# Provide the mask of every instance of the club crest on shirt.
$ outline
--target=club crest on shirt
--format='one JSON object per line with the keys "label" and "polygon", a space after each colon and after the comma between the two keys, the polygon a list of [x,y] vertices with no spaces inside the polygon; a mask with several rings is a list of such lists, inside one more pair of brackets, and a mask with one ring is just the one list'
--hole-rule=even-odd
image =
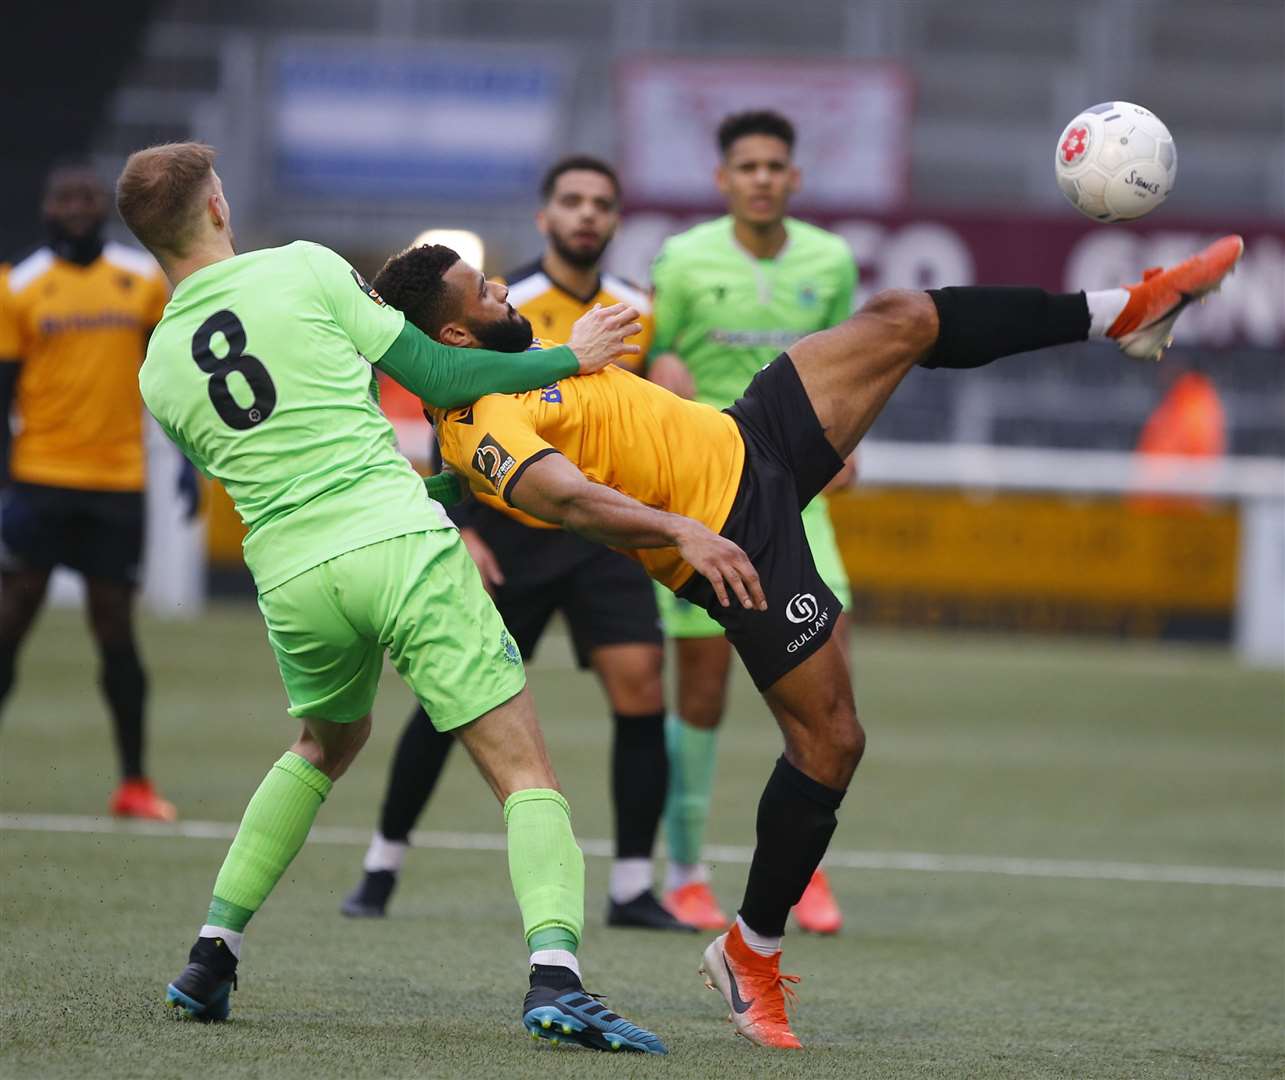
{"label": "club crest on shirt", "polygon": [[381,306],[385,306],[385,302],[382,297],[374,287],[368,283],[356,269],[351,269],[351,275],[360,290],[376,303]]}
{"label": "club crest on shirt", "polygon": [[506,478],[516,464],[515,458],[510,454],[488,433],[481,441],[473,457],[472,464],[476,471],[482,476],[498,491]]}

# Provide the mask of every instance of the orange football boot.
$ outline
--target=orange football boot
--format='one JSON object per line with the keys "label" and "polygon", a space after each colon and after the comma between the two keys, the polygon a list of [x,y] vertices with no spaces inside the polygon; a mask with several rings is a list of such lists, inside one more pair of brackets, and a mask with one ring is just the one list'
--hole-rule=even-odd
{"label": "orange football boot", "polygon": [[843,925],[843,917],[824,871],[818,867],[799,901],[793,909],[794,918],[803,931],[819,934],[836,934]]}
{"label": "orange football boot", "polygon": [[670,891],[664,896],[664,905],[676,919],[699,930],[721,930],[728,925],[729,919],[722,911],[708,884],[704,882],[691,882]]}
{"label": "orange football boot", "polygon": [[1224,278],[1232,272],[1243,253],[1244,241],[1239,235],[1229,235],[1216,241],[1197,254],[1168,269],[1152,268],[1145,271],[1141,283],[1126,286],[1130,299],[1107,332],[1108,337],[1115,339],[1123,352],[1136,359],[1159,360],[1172,340],[1172,328],[1179,314],[1191,303],[1220,288]]}
{"label": "orange football boot", "polygon": [[731,1009],[728,1018],[739,1034],[757,1045],[785,1049],[802,1049],[802,1044],[790,1028],[787,1012],[787,995],[792,1005],[796,996],[792,985],[801,981],[797,975],[781,975],[779,968],[781,954],[779,950],[770,957],[761,956],[745,944],[738,924],[734,923],[729,931],[715,939],[705,951],[700,971],[708,988],[719,991]]}
{"label": "orange football boot", "polygon": [[176,821],[177,815],[176,809],[173,804],[161,797],[147,778],[133,778],[122,781],[113,795],[110,804],[110,811],[114,816],[129,817],[168,822]]}

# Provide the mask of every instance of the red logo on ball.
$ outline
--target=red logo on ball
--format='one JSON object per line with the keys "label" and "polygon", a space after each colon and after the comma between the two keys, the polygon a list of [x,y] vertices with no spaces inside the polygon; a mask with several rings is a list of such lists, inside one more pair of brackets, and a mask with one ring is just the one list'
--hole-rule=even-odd
{"label": "red logo on ball", "polygon": [[1086,126],[1082,128],[1072,128],[1068,131],[1064,140],[1060,147],[1064,163],[1069,164],[1086,152],[1088,143],[1088,130]]}

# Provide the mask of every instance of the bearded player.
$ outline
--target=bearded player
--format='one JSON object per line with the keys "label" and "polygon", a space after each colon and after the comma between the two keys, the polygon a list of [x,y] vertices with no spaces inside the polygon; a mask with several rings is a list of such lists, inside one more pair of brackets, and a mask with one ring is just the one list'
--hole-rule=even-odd
{"label": "bearded player", "polygon": [[[882,292],[839,326],[804,337],[757,374],[741,399],[724,411],[683,399],[617,368],[531,393],[489,396],[459,410],[431,409],[444,458],[476,490],[501,497],[522,511],[630,553],[663,585],[709,612],[723,627],[778,721],[786,743],[758,803],[756,846],[736,922],[705,949],[702,968],[709,986],[724,995],[737,1031],[759,1045],[800,1048],[786,1013],[786,983],[799,981],[779,970],[785,921],[816,870],[836,826],[839,806],[865,749],[846,664],[832,635],[840,605],[815,568],[798,513],[839,471],[900,381],[913,367],[972,368],[1008,355],[1091,338],[1112,338],[1128,356],[1159,359],[1183,307],[1219,286],[1244,251],[1242,238],[1232,235],[1168,271],[1149,272],[1137,286],[1057,296],[1035,288],[974,287]],[[493,326],[519,327],[526,321],[507,304],[505,286],[488,282],[444,247],[419,247],[390,259],[375,281],[380,290],[428,335],[466,343]],[[755,564],[766,602],[746,607],[730,601],[722,581],[705,582],[666,539],[674,512],[697,519],[743,548]]]}
{"label": "bearded player", "polygon": [[[668,776],[662,686],[663,645],[654,589],[642,568],[624,556],[518,512],[499,499],[483,497],[452,508],[451,515],[525,661],[533,657],[551,618],[559,612],[566,617],[578,665],[594,671],[608,700],[613,730],[609,776],[614,810],[615,853],[608,884],[607,925],[691,932],[661,904],[652,890],[652,854],[666,797]],[[576,321],[595,306],[627,302],[640,311],[641,333],[631,340],[645,354],[652,335],[647,295],[599,267],[620,219],[620,184],[613,168],[599,159],[577,154],[554,163],[543,178],[536,221],[547,242],[540,258],[506,276],[510,302],[550,340],[564,341]],[[362,880],[340,908],[352,917],[383,917],[409,850],[409,836],[436,786],[455,739],[451,733],[438,731],[421,707],[407,721],[392,762],[378,826],[364,859]],[[637,367],[638,357],[628,356],[617,362]]]}

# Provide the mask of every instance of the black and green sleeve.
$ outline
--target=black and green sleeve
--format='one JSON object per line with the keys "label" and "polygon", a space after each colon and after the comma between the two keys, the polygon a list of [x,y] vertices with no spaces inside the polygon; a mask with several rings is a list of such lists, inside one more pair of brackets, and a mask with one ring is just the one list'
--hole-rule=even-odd
{"label": "black and green sleeve", "polygon": [[449,408],[467,405],[490,393],[517,393],[541,388],[579,371],[579,361],[568,346],[511,353],[445,346],[433,340],[408,322],[375,366],[426,403],[437,408]]}

